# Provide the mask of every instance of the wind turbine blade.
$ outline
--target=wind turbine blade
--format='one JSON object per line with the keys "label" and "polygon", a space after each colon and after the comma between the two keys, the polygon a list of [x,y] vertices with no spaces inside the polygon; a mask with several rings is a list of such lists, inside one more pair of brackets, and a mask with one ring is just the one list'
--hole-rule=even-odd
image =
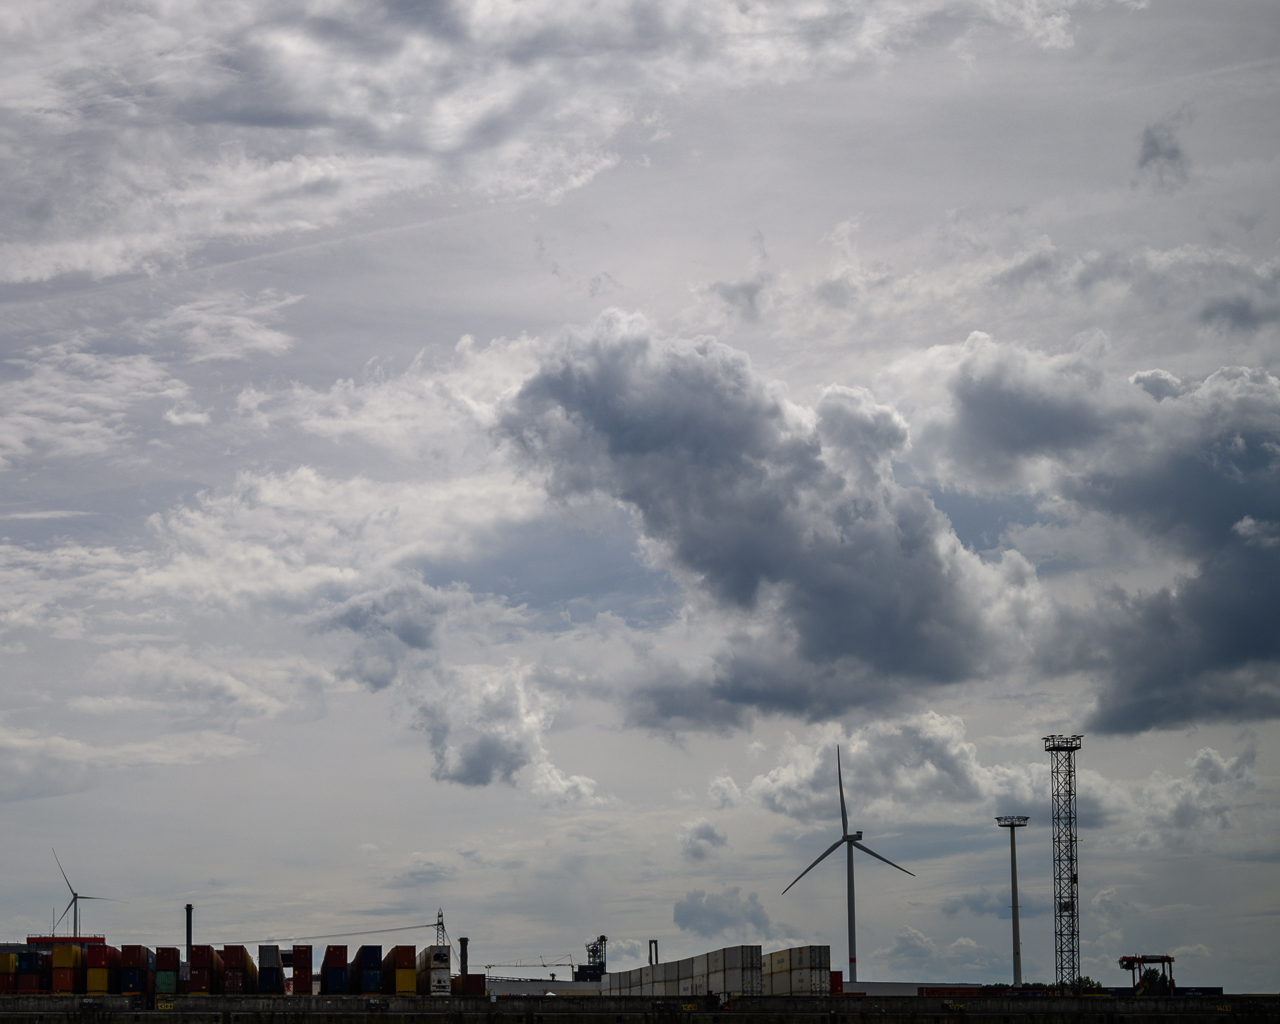
{"label": "wind turbine blade", "polygon": [[73,895],[73,899],[68,904],[53,926],[53,932],[56,932],[57,927],[66,916],[66,915],[72,908],[76,901],[76,899]]}
{"label": "wind turbine blade", "polygon": [[53,852],[60,871],[70,891],[71,891],[74,897],[75,891],[66,875],[61,865],[56,853],[56,849],[50,848]]}
{"label": "wind turbine blade", "polygon": [[819,863],[843,844],[845,840],[843,837],[838,840],[822,854],[783,890],[783,895],[787,891]]}
{"label": "wind turbine blade", "polygon": [[843,790],[840,762],[839,746],[837,743],[837,759],[838,783],[842,823],[842,834],[847,836],[849,832],[845,801]]}
{"label": "wind turbine blade", "polygon": [[852,841],[852,845],[858,849],[896,868],[901,871],[910,875],[916,877],[913,873],[871,850],[857,841]]}
{"label": "wind turbine blade", "polygon": [[129,902],[113,898],[79,895],[78,899],[88,899],[109,901],[125,903]]}

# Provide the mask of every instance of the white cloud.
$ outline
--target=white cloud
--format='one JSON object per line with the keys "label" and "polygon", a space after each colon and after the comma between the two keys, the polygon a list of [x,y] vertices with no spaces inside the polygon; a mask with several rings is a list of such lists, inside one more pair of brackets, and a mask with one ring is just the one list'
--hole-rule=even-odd
{"label": "white cloud", "polygon": [[704,861],[713,856],[717,850],[727,845],[728,840],[727,835],[719,830],[705,817],[682,823],[679,831],[678,840],[682,856],[692,862]]}

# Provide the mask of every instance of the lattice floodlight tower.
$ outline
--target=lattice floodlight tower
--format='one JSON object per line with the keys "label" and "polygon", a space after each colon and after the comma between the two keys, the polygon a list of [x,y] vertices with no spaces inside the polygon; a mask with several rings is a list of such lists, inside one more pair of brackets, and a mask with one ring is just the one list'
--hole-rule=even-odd
{"label": "lattice floodlight tower", "polygon": [[1012,957],[1014,986],[1021,987],[1023,983],[1022,977],[1017,878],[1016,847],[1016,828],[1027,826],[1028,816],[1014,815],[1002,815],[995,818],[1000,827],[1009,828],[1010,840],[1011,870],[1012,943]]}
{"label": "lattice floodlight tower", "polygon": [[1080,954],[1077,847],[1077,818],[1075,754],[1081,747],[1082,735],[1051,735],[1044,737],[1045,749],[1051,756],[1051,795],[1052,799],[1056,985],[1060,988],[1075,988],[1080,977]]}

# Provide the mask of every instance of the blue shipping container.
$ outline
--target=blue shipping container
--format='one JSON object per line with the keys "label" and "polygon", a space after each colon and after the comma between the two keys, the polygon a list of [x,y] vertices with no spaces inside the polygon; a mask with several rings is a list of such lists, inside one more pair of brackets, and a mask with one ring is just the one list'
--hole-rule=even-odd
{"label": "blue shipping container", "polygon": [[140,993],[145,992],[145,985],[146,973],[140,968],[121,968],[120,976],[121,993]]}
{"label": "blue shipping container", "polygon": [[40,973],[40,958],[41,954],[37,951],[26,951],[17,953],[17,973],[26,974],[36,974]]}
{"label": "blue shipping container", "polygon": [[346,994],[348,989],[346,968],[331,968],[323,972],[322,979],[324,983],[324,994]]}
{"label": "blue shipping container", "polygon": [[358,948],[352,968],[363,970],[380,970],[382,962],[382,946],[365,945]]}
{"label": "blue shipping container", "polygon": [[284,979],[282,969],[277,967],[260,968],[258,987],[259,994],[284,994]]}

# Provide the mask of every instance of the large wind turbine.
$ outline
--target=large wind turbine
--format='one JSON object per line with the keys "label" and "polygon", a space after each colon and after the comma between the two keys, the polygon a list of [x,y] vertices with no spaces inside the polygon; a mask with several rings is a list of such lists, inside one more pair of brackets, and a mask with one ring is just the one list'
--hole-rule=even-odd
{"label": "large wind turbine", "polygon": [[126,902],[104,897],[88,896],[77,893],[69,881],[54,849],[55,860],[58,864],[59,869],[72,895],[72,899],[54,925],[55,934],[57,926],[70,910],[73,916],[73,937],[79,937],[79,920],[78,901],[83,899],[105,900],[119,902]]}
{"label": "large wind turbine", "polygon": [[837,744],[837,763],[838,783],[843,835],[783,890],[784,894],[819,863],[844,844],[847,849],[847,900],[849,967],[849,982],[857,982],[855,927],[854,847],[915,878],[913,873],[862,845],[862,832],[849,832],[840,764],[839,749]]}

